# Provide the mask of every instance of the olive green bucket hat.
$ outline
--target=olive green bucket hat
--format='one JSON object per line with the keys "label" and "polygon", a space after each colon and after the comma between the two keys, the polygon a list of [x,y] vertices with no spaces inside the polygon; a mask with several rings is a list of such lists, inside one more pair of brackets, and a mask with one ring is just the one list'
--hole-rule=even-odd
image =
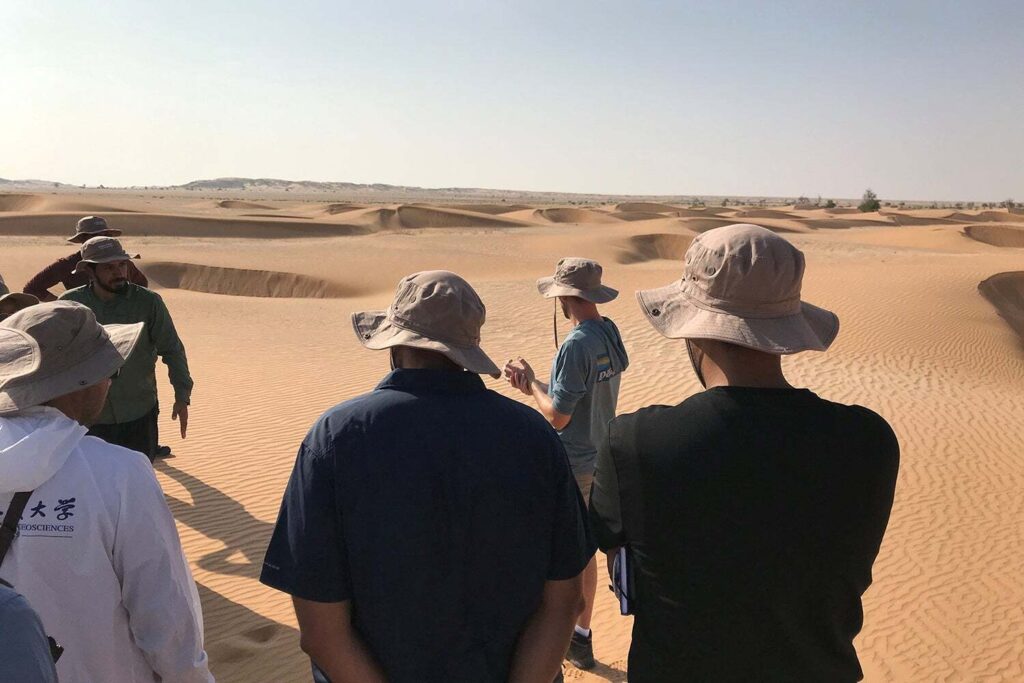
{"label": "olive green bucket hat", "polygon": [[406,346],[438,352],[470,372],[489,375],[497,379],[501,376],[499,369],[480,347],[481,330],[486,318],[485,306],[471,285],[455,273],[444,271],[426,271],[407,276],[400,281],[392,305],[385,311],[372,311],[353,313],[352,318],[353,328],[361,344],[370,350],[381,350],[396,346]]}
{"label": "olive green bucket hat", "polygon": [[637,292],[637,299],[650,324],[665,337],[677,339],[714,339],[773,354],[790,354],[810,350],[826,351],[838,334],[840,320],[834,313],[801,300],[801,288],[805,265],[803,253],[779,235],[762,227],[748,224],[736,224],[708,231],[695,238],[686,253],[683,279],[665,287]]}

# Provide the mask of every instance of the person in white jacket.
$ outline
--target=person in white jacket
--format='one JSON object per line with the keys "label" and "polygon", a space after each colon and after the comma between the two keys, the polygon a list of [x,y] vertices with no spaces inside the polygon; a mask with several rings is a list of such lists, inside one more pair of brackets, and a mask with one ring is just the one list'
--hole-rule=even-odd
{"label": "person in white jacket", "polygon": [[32,491],[18,525],[18,534],[0,568],[0,576],[25,596],[39,615],[47,632],[65,648],[56,666],[61,683],[205,683],[213,681],[203,643],[202,615],[196,587],[181,547],[175,524],[148,460],[141,454],[86,435],[86,426],[99,414],[112,381],[137,342],[144,324],[100,326],[89,308],[66,300],[26,308],[0,323],[0,516],[5,515],[16,492]]}

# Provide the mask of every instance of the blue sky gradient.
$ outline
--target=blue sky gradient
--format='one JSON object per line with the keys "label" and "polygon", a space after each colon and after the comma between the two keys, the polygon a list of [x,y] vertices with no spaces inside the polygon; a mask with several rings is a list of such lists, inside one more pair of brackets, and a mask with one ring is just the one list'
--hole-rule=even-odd
{"label": "blue sky gradient", "polygon": [[1014,1],[776,2],[657,2],[468,0],[453,2],[104,2],[7,0],[0,25],[0,177],[34,177],[77,183],[116,185],[172,184],[225,175],[402,184],[612,193],[858,196],[867,185],[889,198],[997,200],[1024,194],[1024,3]]}

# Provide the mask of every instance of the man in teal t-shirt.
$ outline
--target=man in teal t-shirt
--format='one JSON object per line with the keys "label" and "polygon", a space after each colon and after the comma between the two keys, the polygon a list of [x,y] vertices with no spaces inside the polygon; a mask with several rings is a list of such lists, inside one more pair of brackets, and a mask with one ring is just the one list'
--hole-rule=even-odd
{"label": "man in teal t-shirt", "polygon": [[[523,359],[505,366],[505,375],[513,386],[535,399],[540,411],[558,432],[569,458],[573,473],[583,497],[588,504],[596,464],[597,446],[607,433],[607,425],[615,415],[621,373],[628,367],[628,358],[619,331],[613,322],[599,313],[597,305],[612,301],[619,292],[601,284],[602,268],[596,261],[579,258],[564,258],[557,264],[555,276],[538,279],[538,289],[545,298],[557,298],[563,315],[574,327],[559,348],[552,367],[549,385],[537,380],[533,368]],[[596,560],[592,560],[584,574],[584,609],[578,620],[566,658],[577,668],[590,669],[595,665],[590,627],[597,582]]]}

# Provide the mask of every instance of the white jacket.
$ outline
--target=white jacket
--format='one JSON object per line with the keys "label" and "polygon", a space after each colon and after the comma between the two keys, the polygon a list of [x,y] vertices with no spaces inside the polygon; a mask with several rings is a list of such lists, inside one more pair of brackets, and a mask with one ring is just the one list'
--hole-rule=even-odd
{"label": "white jacket", "polygon": [[205,683],[213,681],[203,644],[202,615],[196,587],[183,554],[174,521],[149,462],[141,454],[86,435],[86,429],[53,408],[38,407],[0,418],[0,514],[5,514],[15,491],[34,490],[21,519],[19,533],[0,569],[0,576],[15,586],[38,613],[47,632],[66,648],[56,667],[61,683]]}

